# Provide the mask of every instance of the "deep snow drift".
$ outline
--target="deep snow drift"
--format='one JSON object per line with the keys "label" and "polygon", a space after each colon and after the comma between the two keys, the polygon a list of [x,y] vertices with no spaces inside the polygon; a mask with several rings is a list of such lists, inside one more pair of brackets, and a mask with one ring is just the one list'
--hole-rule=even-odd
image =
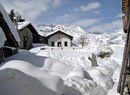
{"label": "deep snow drift", "polygon": [[[42,94],[49,95],[63,95],[61,94],[68,95],[119,95],[116,90],[119,76],[122,59],[125,39],[125,35],[124,35],[120,32],[115,32],[117,33],[105,34],[107,33],[98,34],[90,33],[86,36],[89,36],[89,40],[91,41],[84,49],[78,48],[80,47],[75,47],[75,49],[71,48],[54,48],[52,52],[51,47],[45,46],[40,45],[42,46],[36,47],[34,48],[29,51],[19,51],[19,53],[7,59],[6,62],[1,65],[0,70],[0,95],[44,95]],[[96,55],[97,59],[97,62],[98,66],[96,67],[92,67],[92,64],[89,58],[91,58],[92,54],[92,53]],[[103,58],[99,57],[99,54],[101,54],[101,52],[109,52],[110,55]],[[42,47],[46,48],[45,50],[41,50]]]}

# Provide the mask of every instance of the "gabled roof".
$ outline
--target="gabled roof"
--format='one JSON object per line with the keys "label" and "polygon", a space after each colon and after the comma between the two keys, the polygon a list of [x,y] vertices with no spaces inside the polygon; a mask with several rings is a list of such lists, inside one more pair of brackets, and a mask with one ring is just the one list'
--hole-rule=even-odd
{"label": "gabled roof", "polygon": [[30,22],[26,21],[22,22],[19,22],[18,25],[18,30],[20,30],[24,28],[30,24],[32,24]]}
{"label": "gabled roof", "polygon": [[6,37],[6,43],[4,45],[8,46],[15,47],[17,48],[18,46],[18,42],[20,42],[20,39],[17,31],[16,30],[14,25],[11,20],[9,16],[1,4],[0,5],[0,20],[1,18],[0,23],[0,27],[1,27],[3,31],[1,32],[5,32],[4,33]]}
{"label": "gabled roof", "polygon": [[[7,25],[10,30],[11,33],[14,37],[17,42],[20,42],[20,39],[18,33],[15,28],[15,27],[9,17],[9,16],[1,4],[0,5],[0,11],[3,16],[4,20],[5,20]],[[3,31],[4,31],[4,30],[3,29]]]}
{"label": "gabled roof", "polygon": [[62,29],[60,28],[57,29],[50,33],[45,36],[48,37],[49,37],[57,33],[61,32],[61,33],[66,35],[70,37],[72,40],[73,36]]}
{"label": "gabled roof", "polygon": [[55,30],[59,29],[64,30],[64,27],[61,25],[57,25],[52,29]]}
{"label": "gabled roof", "polygon": [[20,30],[26,27],[27,27],[32,31],[30,32],[36,33],[41,36],[43,36],[41,32],[38,30],[36,26],[29,21],[25,21],[23,22],[19,22],[18,25],[18,30]]}

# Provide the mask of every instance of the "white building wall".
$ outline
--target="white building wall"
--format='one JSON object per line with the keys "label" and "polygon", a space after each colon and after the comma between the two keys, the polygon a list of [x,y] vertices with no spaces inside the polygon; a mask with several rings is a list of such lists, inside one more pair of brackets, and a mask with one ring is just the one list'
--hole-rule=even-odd
{"label": "white building wall", "polygon": [[48,39],[48,45],[51,46],[52,44],[52,42],[54,42],[54,46],[57,47],[58,47],[58,42],[61,42],[61,46],[59,47],[66,47],[65,44],[66,41],[67,43],[67,47],[71,47],[71,39],[67,36],[61,33],[58,33],[52,36]]}

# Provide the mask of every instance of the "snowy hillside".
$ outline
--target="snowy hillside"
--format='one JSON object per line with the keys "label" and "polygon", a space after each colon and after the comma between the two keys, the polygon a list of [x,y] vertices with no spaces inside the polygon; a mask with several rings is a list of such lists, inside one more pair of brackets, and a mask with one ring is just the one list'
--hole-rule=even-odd
{"label": "snowy hillside", "polygon": [[104,33],[100,32],[100,33],[87,32],[86,37],[87,35],[87,38],[89,41],[87,46],[85,47],[89,48],[89,47],[98,50],[96,49],[101,50],[103,46],[103,49],[105,47],[109,47],[110,45],[123,44],[125,43],[126,34],[122,32],[124,31],[121,29],[118,30],[115,30],[115,31],[111,33],[106,33],[108,32]]}
{"label": "snowy hillside", "polygon": [[70,26],[58,25],[38,25],[37,27],[40,33],[40,34],[45,36],[49,33],[55,31],[55,27],[60,26],[64,29],[63,30],[70,34],[74,37],[74,41],[76,39],[81,35],[86,34],[86,32],[79,26],[74,25]]}
{"label": "snowy hillside", "polygon": [[[112,33],[88,33],[86,34],[89,40],[89,44],[82,49],[79,47],[63,48],[61,49],[60,47],[54,48],[47,46],[42,46],[42,45],[34,48],[29,51],[25,51],[23,50],[19,51],[19,53],[7,59],[6,62],[1,65],[0,70],[0,95],[36,95],[38,92],[38,95],[44,95],[42,94],[49,95],[93,95],[119,95],[117,92],[117,88],[119,76],[122,60],[123,52],[125,41],[125,35],[122,30],[119,30]],[[65,30],[74,29],[69,31],[74,34],[72,35],[78,35],[78,34],[80,30],[83,34],[84,32],[80,27],[74,26],[72,26]],[[93,64],[96,64],[97,62],[97,66],[92,66],[92,54],[96,56],[97,60],[98,61]],[[42,51],[41,48],[46,48]],[[76,28],[76,32],[74,31]]]}
{"label": "snowy hillside", "polygon": [[122,29],[120,29],[116,30],[111,33],[107,33],[106,31],[106,33],[100,32],[87,32],[79,26],[75,25],[67,26],[61,25],[46,25],[42,24],[44,25],[38,25],[37,27],[39,31],[39,34],[46,36],[48,34],[56,30],[56,27],[58,26],[62,27],[62,29],[73,36],[73,42],[74,44],[78,44],[77,41],[78,40],[80,36],[85,35],[86,35],[89,40],[89,43],[90,47],[96,48],[99,47],[106,45],[113,44],[119,44],[124,42],[125,38],[125,34],[124,34]]}

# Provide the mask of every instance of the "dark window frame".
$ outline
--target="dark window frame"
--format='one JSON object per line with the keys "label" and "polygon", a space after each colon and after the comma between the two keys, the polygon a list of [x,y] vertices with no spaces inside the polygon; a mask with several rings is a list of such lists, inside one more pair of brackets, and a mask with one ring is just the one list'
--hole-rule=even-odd
{"label": "dark window frame", "polygon": [[55,46],[55,42],[51,42],[51,46]]}
{"label": "dark window frame", "polygon": [[57,45],[57,47],[61,47],[62,46],[61,42],[58,42]]}

